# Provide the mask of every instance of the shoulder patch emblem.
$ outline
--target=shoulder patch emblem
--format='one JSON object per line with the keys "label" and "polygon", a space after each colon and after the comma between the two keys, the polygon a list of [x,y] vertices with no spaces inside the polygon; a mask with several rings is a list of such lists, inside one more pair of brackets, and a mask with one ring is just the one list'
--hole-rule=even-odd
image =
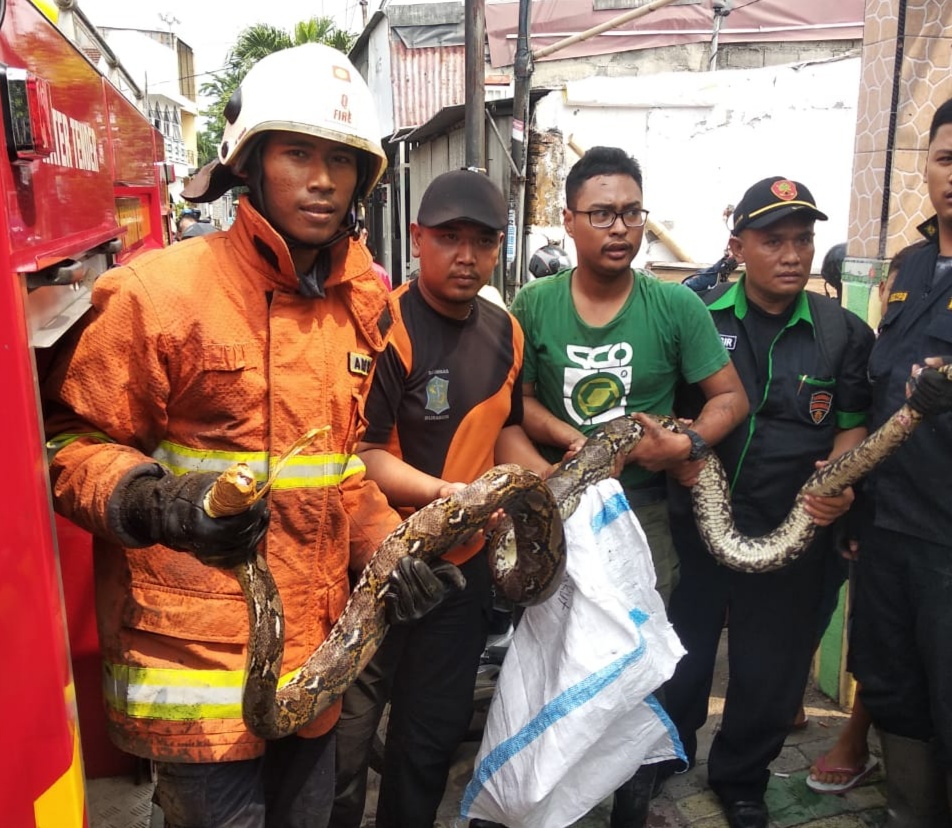
{"label": "shoulder patch emblem", "polygon": [[368,376],[372,366],[372,358],[365,354],[354,352],[348,352],[348,368],[351,374],[355,374],[363,376]]}
{"label": "shoulder patch emblem", "polygon": [[809,410],[811,418],[816,425],[821,424],[829,414],[832,408],[833,394],[828,391],[816,391],[811,395],[809,405]]}
{"label": "shoulder patch emblem", "polygon": [[891,292],[888,297],[887,304],[890,304],[896,302],[903,302],[907,300],[908,294],[907,292]]}
{"label": "shoulder patch emblem", "polygon": [[427,402],[425,408],[435,414],[440,414],[449,409],[448,398],[448,381],[438,376],[434,376],[427,383],[426,388]]}
{"label": "shoulder patch emblem", "polygon": [[720,334],[720,338],[723,345],[725,349],[729,351],[733,351],[736,347],[737,341],[737,337],[734,335]]}

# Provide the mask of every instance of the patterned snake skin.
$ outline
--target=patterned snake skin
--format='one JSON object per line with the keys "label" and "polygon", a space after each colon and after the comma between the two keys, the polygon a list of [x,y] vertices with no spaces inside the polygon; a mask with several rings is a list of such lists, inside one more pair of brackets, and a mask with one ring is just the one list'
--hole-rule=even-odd
{"label": "patterned snake skin", "polygon": [[[760,537],[746,537],[734,528],[728,480],[722,466],[715,456],[711,455],[692,491],[693,510],[700,533],[710,553],[720,562],[732,569],[742,572],[768,572],[784,567],[800,556],[813,540],[817,527],[804,508],[804,495],[835,496],[862,478],[907,440],[924,417],[905,404],[881,426],[856,446],[814,472],[802,486],[788,515],[776,529]],[[937,368],[952,382],[952,363]]]}
{"label": "patterned snake skin", "polygon": [[[250,639],[243,702],[243,717],[250,730],[264,739],[280,738],[301,729],[336,701],[366,666],[386,634],[384,600],[388,579],[400,557],[409,554],[431,561],[474,534],[498,508],[506,509],[507,518],[489,540],[489,560],[495,584],[508,599],[524,605],[544,601],[559,585],[566,561],[561,521],[573,513],[585,488],[610,475],[616,454],[628,451],[642,437],[642,426],[627,417],[602,425],[576,456],[560,465],[544,484],[538,476],[515,465],[498,465],[452,496],[437,500],[413,514],[384,540],[364,570],[341,615],[329,635],[291,680],[277,688],[283,655],[284,627],[280,596],[264,558],[259,557],[234,569],[249,609]],[[666,420],[668,428],[677,429],[673,421]]]}
{"label": "patterned snake skin", "polygon": [[497,509],[503,508],[511,518],[516,545],[514,553],[492,555],[497,564],[493,574],[509,598],[524,604],[544,600],[558,585],[564,566],[564,544],[562,525],[552,494],[538,476],[517,466],[505,465],[494,468],[453,496],[437,500],[413,514],[385,539],[366,566],[341,615],[329,635],[289,682],[277,688],[283,654],[284,628],[280,596],[265,561],[262,557],[234,569],[248,604],[251,634],[243,702],[243,718],[250,729],[262,738],[280,738],[300,729],[335,702],[366,666],[386,633],[384,598],[390,576],[400,557],[408,554],[430,561],[473,535]]}
{"label": "patterned snake skin", "polygon": [[[383,602],[388,580],[399,558],[409,554],[431,561],[474,534],[497,509],[505,509],[508,517],[490,540],[489,559],[495,583],[505,596],[518,604],[533,604],[546,599],[558,586],[566,563],[562,522],[574,512],[585,489],[610,475],[617,455],[630,451],[643,435],[643,426],[628,416],[602,423],[573,458],[562,463],[544,484],[537,475],[514,465],[497,466],[451,497],[437,500],[416,512],[389,535],[373,555],[330,634],[289,682],[277,688],[283,654],[284,628],[281,600],[265,560],[261,557],[234,569],[248,604],[251,633],[242,714],[248,727],[261,738],[280,738],[299,730],[334,703],[365,668],[387,631]],[[803,509],[803,494],[836,495],[866,474],[907,439],[923,417],[905,405],[880,428],[853,449],[814,473],[804,484],[787,519],[770,534],[752,539],[741,535],[733,526],[728,481],[719,460],[711,453],[692,494],[694,513],[702,536],[712,555],[723,564],[741,572],[767,572],[785,566],[802,554],[814,536],[817,527]],[[660,416],[657,422],[670,431],[680,430],[674,419]],[[939,369],[952,381],[952,365]]]}

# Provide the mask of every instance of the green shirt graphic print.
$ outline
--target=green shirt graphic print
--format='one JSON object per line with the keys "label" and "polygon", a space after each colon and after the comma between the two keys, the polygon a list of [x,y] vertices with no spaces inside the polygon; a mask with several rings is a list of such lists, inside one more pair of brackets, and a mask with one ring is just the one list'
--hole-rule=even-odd
{"label": "green shirt graphic print", "polygon": [[[602,422],[637,411],[670,415],[678,382],[696,383],[719,371],[729,360],[707,308],[694,292],[680,284],[662,282],[645,270],[636,270],[632,291],[616,317],[602,327],[589,326],[577,314],[571,296],[572,270],[529,283],[517,293],[511,309],[525,332],[524,382],[534,384],[536,398],[549,411],[588,435]],[[653,474],[630,463],[622,474],[622,484],[636,488]],[[554,461],[561,456],[560,450],[548,449],[544,452]]]}

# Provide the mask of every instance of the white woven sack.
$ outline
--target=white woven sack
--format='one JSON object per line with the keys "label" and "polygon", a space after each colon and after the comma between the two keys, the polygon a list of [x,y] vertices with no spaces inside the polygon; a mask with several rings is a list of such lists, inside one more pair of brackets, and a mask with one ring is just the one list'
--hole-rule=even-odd
{"label": "white woven sack", "polygon": [[651,693],[671,676],[684,651],[666,618],[645,537],[616,480],[610,479],[588,489],[566,527],[568,558],[563,584],[548,601],[525,610],[499,676],[473,775],[462,801],[461,817],[493,820],[511,828],[559,828],[573,823],[615,790],[643,764],[684,756],[675,729]]}

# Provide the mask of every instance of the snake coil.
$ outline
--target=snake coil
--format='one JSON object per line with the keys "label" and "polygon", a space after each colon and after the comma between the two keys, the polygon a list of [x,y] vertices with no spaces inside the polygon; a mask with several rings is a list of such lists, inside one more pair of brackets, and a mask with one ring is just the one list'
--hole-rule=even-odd
{"label": "snake coil", "polygon": [[[248,727],[261,738],[281,738],[305,726],[340,697],[367,664],[386,633],[383,598],[389,577],[400,557],[410,554],[430,561],[472,536],[499,507],[505,509],[510,520],[491,539],[489,556],[495,582],[508,598],[522,604],[541,602],[558,587],[566,564],[562,522],[574,512],[585,489],[608,476],[619,453],[628,453],[643,436],[643,426],[631,417],[620,417],[602,424],[573,458],[562,463],[544,484],[537,475],[513,465],[497,466],[451,497],[440,499],[417,511],[385,539],[372,557],[329,636],[287,683],[278,688],[283,651],[284,627],[280,596],[263,556],[234,569],[248,604],[250,629],[247,672],[243,695],[243,717]],[[786,566],[804,552],[817,528],[802,506],[804,494],[836,495],[866,474],[907,439],[923,417],[905,404],[879,429],[853,449],[817,471],[805,482],[788,517],[775,531],[758,538],[743,537],[733,526],[727,477],[715,454],[710,455],[692,492],[693,509],[702,536],[712,555],[723,564],[741,572],[766,572]],[[664,428],[678,432],[678,423],[669,417],[656,418]],[[952,381],[952,365],[939,368]]]}

